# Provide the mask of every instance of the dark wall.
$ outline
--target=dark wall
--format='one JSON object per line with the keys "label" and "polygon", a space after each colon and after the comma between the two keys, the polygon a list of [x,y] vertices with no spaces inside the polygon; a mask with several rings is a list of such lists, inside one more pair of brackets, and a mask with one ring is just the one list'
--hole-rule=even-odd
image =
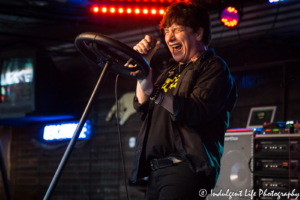
{"label": "dark wall", "polygon": [[242,128],[246,127],[249,114],[251,107],[272,106],[277,106],[277,110],[275,115],[274,122],[288,120],[300,120],[300,71],[299,67],[300,63],[299,55],[300,51],[299,44],[299,37],[295,38],[287,37],[274,37],[265,38],[263,37],[258,38],[254,38],[223,48],[216,48],[216,53],[225,60],[229,67],[232,75],[234,76],[237,85],[238,99],[237,104],[230,117],[230,128]]}
{"label": "dark wall", "polygon": [[[87,141],[79,141],[76,146],[51,199],[125,199],[125,189],[123,179],[116,121],[115,119],[105,123],[105,117],[114,103],[114,97],[110,95],[105,95],[100,97],[89,118],[93,129],[93,135],[91,139]],[[43,124],[38,124],[26,127],[13,128],[11,151],[11,181],[12,191],[14,199],[42,199],[56,170],[66,148],[68,142],[46,142],[41,139],[42,136]],[[137,135],[141,122],[133,115],[122,128],[122,141],[125,159],[126,170],[127,178],[129,178],[132,164],[133,154],[133,148],[130,148],[128,144],[129,137]],[[142,199],[145,194],[134,187],[129,187],[130,199]]]}

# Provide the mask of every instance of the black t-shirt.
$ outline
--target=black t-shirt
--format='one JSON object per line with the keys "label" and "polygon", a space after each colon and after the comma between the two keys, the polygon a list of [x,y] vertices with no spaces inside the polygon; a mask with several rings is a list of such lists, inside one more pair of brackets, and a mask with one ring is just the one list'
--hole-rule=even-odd
{"label": "black t-shirt", "polygon": [[[147,140],[145,150],[145,155],[147,163],[154,158],[164,158],[171,155],[178,157],[180,157],[178,153],[174,143],[172,130],[171,125],[170,113],[163,107],[159,105],[155,104],[153,110],[150,123],[150,127],[147,136]],[[176,86],[181,73],[186,65],[175,66],[169,73],[169,75],[166,79],[164,83],[161,87],[165,92],[165,93],[172,94]]]}

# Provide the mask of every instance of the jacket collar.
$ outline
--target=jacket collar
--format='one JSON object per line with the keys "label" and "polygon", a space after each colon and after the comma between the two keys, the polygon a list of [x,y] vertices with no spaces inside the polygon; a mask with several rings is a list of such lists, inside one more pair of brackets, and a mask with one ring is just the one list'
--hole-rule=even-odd
{"label": "jacket collar", "polygon": [[[198,62],[196,61],[201,60],[203,61],[211,57],[216,55],[214,48],[212,48],[207,50],[199,56],[199,58],[194,62]],[[172,59],[169,59],[169,66],[174,66],[172,65],[179,63],[175,61],[174,58],[170,58]]]}
{"label": "jacket collar", "polygon": [[[177,85],[173,93],[173,95],[176,95],[178,93],[179,89],[179,88],[184,77],[188,70],[193,69],[195,65],[196,66],[200,64],[200,62],[202,62],[211,57],[216,55],[214,49],[211,49],[207,50],[200,56],[199,57],[197,60],[190,64],[189,65],[189,66],[185,68],[181,74],[181,75],[177,83]],[[176,62],[175,59],[174,61]]]}
{"label": "jacket collar", "polygon": [[[213,48],[207,50],[199,56],[199,58],[193,63],[188,64],[188,66],[183,70],[179,79],[177,83],[177,85],[175,89],[173,94],[176,95],[176,93],[177,93],[182,80],[187,71],[188,70],[192,68],[196,65],[199,65],[201,61],[203,61],[215,55],[216,55],[214,50]],[[170,71],[174,66],[180,64],[177,62],[172,58],[169,60],[169,64],[167,68],[158,78],[155,84],[155,85],[159,85],[161,87],[168,75],[168,71]]]}

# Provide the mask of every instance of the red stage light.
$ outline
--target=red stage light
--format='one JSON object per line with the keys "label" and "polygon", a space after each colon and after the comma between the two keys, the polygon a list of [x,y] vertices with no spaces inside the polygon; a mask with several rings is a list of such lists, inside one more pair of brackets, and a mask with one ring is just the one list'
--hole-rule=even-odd
{"label": "red stage light", "polygon": [[148,14],[148,9],[144,9],[143,12],[144,14]]}
{"label": "red stage light", "polygon": [[229,27],[233,27],[237,25],[239,21],[239,15],[237,10],[235,9],[237,8],[232,7],[228,7],[224,9],[221,14],[221,21],[225,26]]}
{"label": "red stage light", "polygon": [[95,6],[94,8],[93,6],[93,10],[96,14],[99,10],[99,7]]}
{"label": "red stage light", "polygon": [[105,7],[103,7],[102,10],[103,13],[106,13],[107,12],[107,8]]}
{"label": "red stage light", "polygon": [[110,11],[112,13],[116,12],[115,11],[115,8],[111,8]]}
{"label": "red stage light", "polygon": [[123,8],[119,8],[119,13],[123,13],[124,12]]}
{"label": "red stage light", "polygon": [[127,10],[128,15],[129,14],[133,11],[129,8]]}
{"label": "red stage light", "polygon": [[138,14],[140,13],[140,10],[139,9],[135,9],[135,13]]}
{"label": "red stage light", "polygon": [[162,9],[161,8],[159,12],[162,16],[164,14],[164,10]]}
{"label": "red stage light", "polygon": [[154,9],[152,9],[151,12],[152,14],[156,14],[156,10]]}

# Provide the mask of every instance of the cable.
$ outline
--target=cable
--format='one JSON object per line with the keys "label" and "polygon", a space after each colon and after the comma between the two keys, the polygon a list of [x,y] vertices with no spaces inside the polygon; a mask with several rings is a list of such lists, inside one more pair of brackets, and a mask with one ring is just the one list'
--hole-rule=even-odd
{"label": "cable", "polygon": [[122,144],[121,139],[121,135],[120,128],[118,111],[119,111],[118,105],[117,88],[117,83],[119,75],[119,73],[116,77],[115,88],[115,95],[116,105],[117,109],[116,107],[116,112],[117,124],[119,137],[120,149],[121,157],[122,159],[123,173],[125,188],[126,190],[127,200],[129,200],[129,198],[128,193],[126,180],[125,167],[123,152]]}

